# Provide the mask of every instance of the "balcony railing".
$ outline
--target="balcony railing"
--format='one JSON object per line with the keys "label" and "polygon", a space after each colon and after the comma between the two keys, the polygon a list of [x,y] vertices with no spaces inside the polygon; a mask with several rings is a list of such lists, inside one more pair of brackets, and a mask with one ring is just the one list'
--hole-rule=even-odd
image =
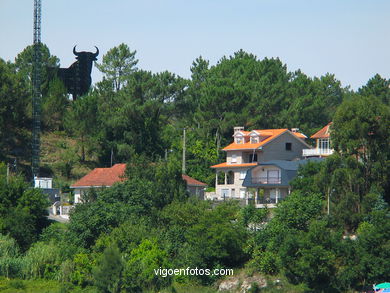
{"label": "balcony railing", "polygon": [[[250,204],[257,204],[255,205],[262,204],[276,204],[276,198],[263,197],[265,198],[260,198],[252,199],[254,198],[247,199],[249,205]],[[282,201],[285,198],[278,198],[278,202]]]}
{"label": "balcony railing", "polygon": [[332,149],[326,149],[317,148],[313,149],[303,149],[303,156],[325,156],[333,154],[334,150]]}
{"label": "balcony railing", "polygon": [[281,177],[252,177],[252,184],[281,184]]}

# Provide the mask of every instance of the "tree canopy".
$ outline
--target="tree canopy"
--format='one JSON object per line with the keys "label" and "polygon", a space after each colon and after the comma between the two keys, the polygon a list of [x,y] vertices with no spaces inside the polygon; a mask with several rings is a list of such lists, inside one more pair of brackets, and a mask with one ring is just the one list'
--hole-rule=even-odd
{"label": "tree canopy", "polygon": [[[70,192],[69,185],[95,167],[106,167],[116,163],[128,163],[123,181],[109,188],[96,188],[83,195],[83,203],[75,206],[67,224],[49,224],[46,217],[48,202],[40,190],[31,188],[22,177],[29,174],[31,123],[30,77],[32,58],[32,46],[22,51],[13,62],[0,61],[0,161],[18,162],[8,177],[5,164],[0,163],[0,275],[9,278],[58,280],[64,284],[63,291],[91,289],[103,292],[133,292],[165,290],[174,292],[177,283],[212,284],[219,277],[210,275],[194,276],[157,276],[155,269],[195,267],[209,269],[231,268],[248,275],[260,274],[283,281],[263,290],[287,291],[285,283],[291,284],[300,292],[334,292],[363,291],[366,286],[386,279],[390,274],[387,262],[389,258],[390,136],[389,80],[377,74],[356,91],[343,87],[333,74],[312,78],[299,70],[293,72],[278,58],[260,58],[241,49],[213,64],[200,56],[190,66],[191,76],[186,79],[167,71],[155,73],[137,67],[136,51],[123,43],[107,51],[97,66],[105,78],[93,86],[90,92],[76,101],[69,100],[60,81],[51,78],[50,67],[58,67],[59,61],[43,44],[42,89],[42,112],[45,172],[59,182],[64,193]],[[216,173],[209,167],[225,160],[221,148],[231,142],[233,126],[243,126],[247,129],[298,128],[309,137],[331,121],[331,146],[336,152],[319,163],[309,163],[298,170],[298,175],[291,183],[292,192],[274,209],[257,210],[254,206],[240,206],[236,201],[217,203],[189,198],[181,172],[182,151],[185,143],[187,174],[213,187]],[[182,135],[186,128],[186,141]]]}

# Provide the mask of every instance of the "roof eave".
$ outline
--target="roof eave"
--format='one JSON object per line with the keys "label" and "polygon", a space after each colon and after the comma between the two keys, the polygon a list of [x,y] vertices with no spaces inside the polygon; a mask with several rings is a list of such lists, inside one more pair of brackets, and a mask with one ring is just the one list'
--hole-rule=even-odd
{"label": "roof eave", "polygon": [[113,186],[111,185],[99,185],[83,186],[76,186],[72,185],[71,187],[70,185],[70,188],[75,189],[81,189],[96,188],[104,188]]}
{"label": "roof eave", "polygon": [[249,186],[246,187],[270,187],[268,188],[277,187],[289,187],[289,185],[281,184],[253,184]]}
{"label": "roof eave", "polygon": [[263,146],[259,146],[259,147],[250,148],[246,148],[232,149],[227,149],[225,148],[221,150],[223,151],[235,151],[250,150],[262,150]]}

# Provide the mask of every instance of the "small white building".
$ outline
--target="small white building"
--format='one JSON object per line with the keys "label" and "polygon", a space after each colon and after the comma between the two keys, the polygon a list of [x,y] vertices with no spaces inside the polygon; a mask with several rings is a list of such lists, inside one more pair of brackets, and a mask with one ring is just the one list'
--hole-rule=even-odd
{"label": "small white building", "polygon": [[48,189],[52,189],[52,178],[40,177],[34,177],[34,187],[37,188]]}

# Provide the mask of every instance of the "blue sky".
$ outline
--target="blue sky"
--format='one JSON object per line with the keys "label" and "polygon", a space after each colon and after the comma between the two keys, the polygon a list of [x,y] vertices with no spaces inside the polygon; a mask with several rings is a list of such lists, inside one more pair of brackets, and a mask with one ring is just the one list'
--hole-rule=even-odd
{"label": "blue sky", "polygon": [[[390,0],[244,0],[240,1],[222,0],[195,1],[171,0],[145,0],[141,1],[119,0],[42,0],[42,41],[48,45],[52,54],[60,57],[62,67],[68,67],[74,60],[72,49],[74,45],[78,44],[78,50],[94,50],[93,46],[98,46],[101,54],[123,42],[129,45],[132,50],[136,50],[140,68],[157,72],[167,70],[184,77],[190,77],[190,65],[200,54],[213,65],[224,55],[231,55],[240,49],[254,54],[261,59],[265,57],[279,57],[287,66],[290,71],[300,69],[310,77],[332,73],[346,86],[350,85],[354,89],[361,87],[376,73],[390,79]],[[33,0],[0,0],[0,58],[13,61],[17,54],[32,42],[32,30]],[[94,83],[102,77],[95,67],[93,73]]]}

